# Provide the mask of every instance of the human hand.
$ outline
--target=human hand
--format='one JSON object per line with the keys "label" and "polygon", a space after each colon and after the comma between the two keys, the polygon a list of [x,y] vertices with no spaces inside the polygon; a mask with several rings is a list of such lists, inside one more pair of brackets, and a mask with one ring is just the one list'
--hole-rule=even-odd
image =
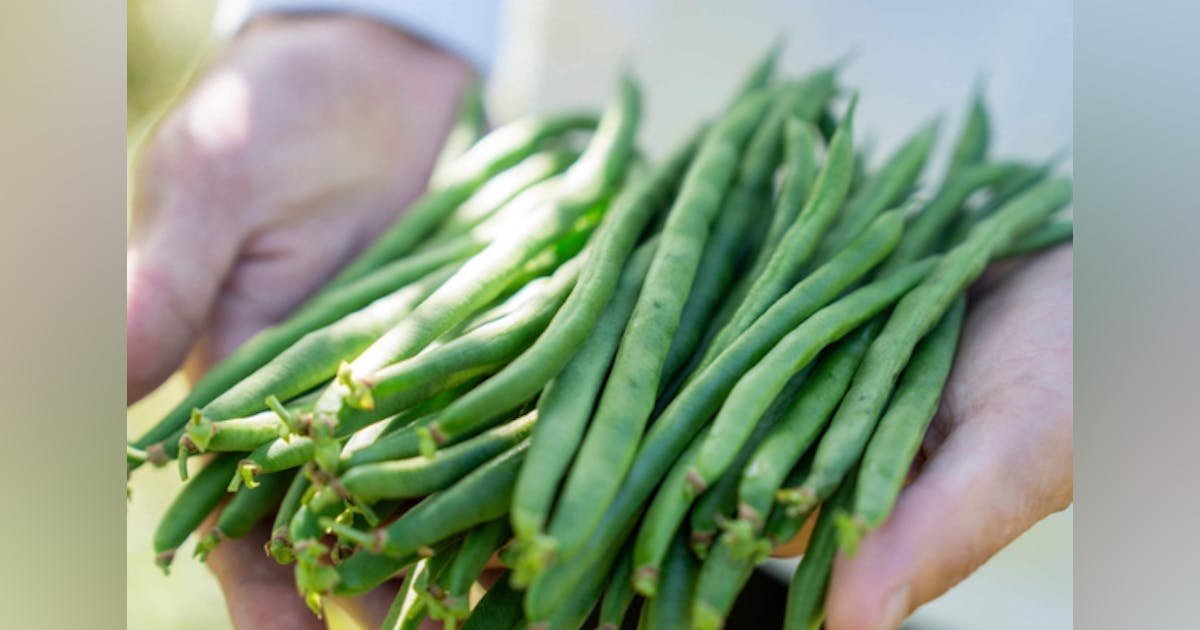
{"label": "human hand", "polygon": [[827,626],[832,630],[892,629],[919,606],[946,592],[1037,521],[1070,505],[1073,489],[1073,444],[1072,249],[1066,245],[998,273],[990,273],[975,287],[955,363],[940,406],[919,454],[917,474],[900,495],[892,515],[880,529],[866,536],[854,557],[837,557],[826,604]]}
{"label": "human hand", "polygon": [[[165,119],[139,159],[134,186],[132,223],[127,258],[127,393],[131,403],[155,388],[187,358],[186,372],[193,379],[256,332],[282,318],[376,236],[421,192],[456,109],[458,96],[470,79],[470,69],[458,58],[381,24],[351,17],[323,16],[298,18],[259,18],[238,36]],[[207,559],[223,587],[234,626],[249,628],[324,628],[304,605],[293,584],[291,568],[278,565],[262,552],[266,531],[219,544]],[[365,596],[347,607],[354,615],[379,620],[388,606],[384,596]]]}

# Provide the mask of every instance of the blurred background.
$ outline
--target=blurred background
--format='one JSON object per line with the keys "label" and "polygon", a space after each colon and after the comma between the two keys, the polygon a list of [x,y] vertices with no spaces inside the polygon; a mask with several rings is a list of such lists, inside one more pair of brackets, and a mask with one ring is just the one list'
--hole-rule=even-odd
{"label": "blurred background", "polygon": [[[788,38],[782,66],[788,73],[802,72],[851,53],[854,60],[845,72],[845,84],[863,90],[857,131],[879,160],[919,123],[941,114],[943,143],[956,128],[973,82],[983,81],[994,116],[994,152],[1006,156],[1046,156],[1070,144],[1072,125],[1071,2],[1022,0],[981,3],[891,1],[832,3],[744,0],[735,4],[712,1],[509,0],[505,7],[499,53],[488,86],[489,111],[496,122],[524,113],[603,104],[618,68],[627,63],[643,83],[647,112],[641,137],[648,152],[660,155],[730,94],[746,68],[780,34]],[[947,595],[919,610],[905,627],[911,629],[1056,629],[1072,627],[1072,515],[1070,510],[1046,519]],[[156,121],[219,43],[210,35],[216,0],[128,0],[128,135],[130,161]],[[127,520],[127,618],[129,628],[221,628],[229,625],[218,586],[201,564],[181,555],[168,579],[154,567],[150,541],[156,521],[180,483],[173,468],[138,471]],[[129,434],[139,433],[181,396],[185,385],[177,378],[129,410]],[[765,569],[788,579],[792,564],[772,560]],[[351,628],[345,620],[331,615],[333,627]],[[941,169],[941,154],[932,164],[930,179]]]}

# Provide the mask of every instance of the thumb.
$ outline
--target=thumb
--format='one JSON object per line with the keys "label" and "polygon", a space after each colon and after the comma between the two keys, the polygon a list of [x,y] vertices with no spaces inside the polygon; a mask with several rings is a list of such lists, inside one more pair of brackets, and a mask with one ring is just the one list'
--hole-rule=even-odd
{"label": "thumb", "polygon": [[962,580],[1046,514],[1066,506],[1057,495],[1035,478],[1044,471],[1027,459],[1052,455],[1029,443],[1009,443],[984,429],[989,423],[982,422],[958,429],[944,442],[913,483],[903,490],[891,515],[882,527],[865,537],[854,558],[838,554],[826,604],[827,626],[833,630],[870,630],[898,628],[904,618],[922,604],[937,597]]}
{"label": "thumb", "polygon": [[164,381],[180,365],[197,335],[203,329],[218,291],[236,256],[237,240],[228,229],[223,230],[214,213],[204,213],[180,204],[157,205],[135,219],[127,252],[127,398],[131,403],[144,396]]}

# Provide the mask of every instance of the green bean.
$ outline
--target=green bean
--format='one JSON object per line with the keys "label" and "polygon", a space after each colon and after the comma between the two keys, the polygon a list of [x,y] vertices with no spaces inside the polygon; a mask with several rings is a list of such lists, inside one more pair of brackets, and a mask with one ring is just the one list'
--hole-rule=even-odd
{"label": "green bean", "polygon": [[954,358],[965,309],[965,297],[959,296],[938,324],[917,346],[896,387],[888,406],[866,448],[858,475],[854,501],[845,512],[834,515],[839,547],[853,555],[862,536],[881,525],[891,511],[927,428],[935,413]]}
{"label": "green bean", "polygon": [[946,230],[942,240],[942,247],[953,246],[964,239],[974,225],[993,214],[1000,208],[1033,186],[1043,181],[1049,177],[1067,152],[1063,150],[1053,155],[1042,163],[1034,165],[1025,165],[991,187],[988,198],[977,208],[970,212],[960,214],[954,224]]}
{"label": "green bean", "polygon": [[480,236],[483,241],[489,240],[487,224],[500,223],[509,218],[501,209],[521,208],[521,204],[511,202],[564,170],[579,156],[577,152],[567,150],[555,149],[535,153],[518,164],[499,174],[482,186],[456,210],[430,239],[433,244],[445,242],[467,233],[484,232]]}
{"label": "green bean", "polygon": [[411,628],[415,630],[426,617],[426,603],[419,595],[417,588],[418,581],[428,576],[430,559],[425,557],[417,562],[407,574],[389,610],[380,626],[381,630],[399,630],[405,628]]}
{"label": "green bean", "polygon": [[[795,222],[788,228],[764,265],[762,273],[755,278],[731,318],[713,340],[700,363],[703,367],[713,360],[795,282],[801,268],[817,248],[825,231],[832,222],[843,201],[849,182],[849,168],[852,157],[853,118],[857,100],[853,96],[848,110],[831,143],[827,157],[821,168],[808,199]],[[798,198],[781,196],[780,202],[796,203]],[[788,166],[795,168],[805,168],[801,160]],[[791,214],[792,210],[782,207],[777,213]]]}
{"label": "green bean", "polygon": [[1036,186],[975,227],[964,242],[947,252],[930,275],[899,302],[879,335],[872,343],[845,397],[818,446],[812,472],[801,487],[786,493],[796,512],[808,511],[819,501],[828,496],[863,450],[902,368],[908,361],[917,342],[935,326],[954,300],[983,270],[989,261],[1011,244],[1015,238],[1032,228],[1070,200],[1072,187],[1068,181],[1055,179]]}
{"label": "green bean", "polygon": [[[296,418],[310,411],[319,392],[311,391],[289,402],[285,407],[272,397],[271,405],[276,405],[276,410],[269,409],[244,417],[215,421],[203,417],[202,413],[195,413],[186,428],[179,447],[189,453],[210,452],[250,451],[278,436],[287,434],[291,431],[283,417]],[[180,457],[181,469],[184,457]]]}
{"label": "green bean", "polygon": [[1053,247],[1061,243],[1071,240],[1073,236],[1073,222],[1071,218],[1060,219],[1048,221],[1023,236],[1000,254],[999,258],[1003,259],[1014,258]]}
{"label": "green bean", "polygon": [[530,541],[541,532],[549,515],[555,493],[582,436],[596,399],[632,310],[657,242],[649,241],[634,253],[620,279],[612,297],[592,332],[579,351],[564,367],[562,372],[549,383],[538,402],[539,422],[534,426],[531,446],[515,488],[511,516],[514,531],[522,541]]}
{"label": "green bean", "polygon": [[[337,534],[357,543],[368,553],[396,558],[402,558],[445,537],[461,532],[481,523],[503,516],[507,511],[516,474],[528,445],[527,441],[484,464],[451,487],[431,495],[406,512],[390,525],[370,533],[360,532],[339,523],[327,520],[323,523]],[[356,589],[378,585],[358,583]],[[338,594],[353,594],[339,588]]]}
{"label": "green bean", "polygon": [[404,317],[451,275],[456,264],[452,264],[326,327],[309,333],[271,360],[193,414],[188,433],[191,437],[209,431],[215,421],[238,417],[265,409],[267,396],[272,395],[281,400],[287,400],[327,381],[334,376],[344,357],[354,355],[370,345],[393,324]]}
{"label": "green bean", "polygon": [[[791,515],[786,505],[777,502],[770,512],[763,530],[763,537],[773,549],[794,540],[807,521],[808,515]],[[811,468],[813,452],[810,448],[800,459],[788,474],[784,482],[784,486],[794,486],[802,482]],[[735,538],[736,534],[730,527],[721,538],[734,549],[735,555],[739,553],[747,558],[753,556],[757,547],[753,541],[739,552],[736,546],[738,542]]]}
{"label": "green bean", "polygon": [[784,626],[785,630],[809,630],[819,627],[824,614],[823,607],[837,546],[834,522],[834,515],[838,509],[842,509],[853,501],[855,475],[851,473],[822,508],[802,559],[793,575],[788,592]]}
{"label": "green bean", "polygon": [[774,205],[770,223],[761,249],[750,272],[746,274],[746,278],[756,278],[761,274],[771,255],[776,249],[788,227],[794,223],[810,194],[818,171],[816,149],[818,140],[811,124],[797,118],[787,120],[785,131],[785,178]]}
{"label": "green bean", "polygon": [[795,464],[814,442],[826,425],[845,392],[870,342],[874,338],[883,322],[883,318],[876,318],[826,351],[812,370],[809,378],[797,394],[784,417],[757,446],[741,473],[738,489],[738,519],[728,525],[725,537],[737,556],[751,555],[756,536],[761,532],[774,501],[774,496]]}
{"label": "green bean", "polygon": [[364,275],[386,262],[403,256],[415,248],[456,208],[489,179],[532,153],[545,139],[574,129],[589,128],[595,123],[590,115],[572,114],[554,118],[519,120],[494,130],[443,170],[442,180],[431,182],[431,190],[411,205],[402,216],[331,281],[330,286],[337,287]]}
{"label": "green bean", "polygon": [[879,170],[865,182],[863,188],[848,201],[838,221],[832,226],[818,250],[815,260],[818,264],[832,257],[868,225],[882,211],[895,206],[908,197],[924,167],[937,134],[939,121],[935,120],[920,128],[893,153]]}
{"label": "green bean", "polygon": [[660,207],[691,159],[696,146],[693,138],[649,176],[628,186],[615,201],[589,247],[590,253],[576,288],[545,331],[529,349],[498,373],[448,407],[436,423],[436,428],[447,433],[457,432],[476,423],[486,422],[517,407],[533,396],[558,374],[590,334],[616,289],[619,275],[640,234]]}
{"label": "green bean", "polygon": [[1025,167],[1018,163],[986,163],[964,166],[949,175],[939,191],[929,202],[925,204],[906,229],[905,234],[885,268],[892,268],[912,261],[932,251],[941,236],[955,219],[968,198],[978,190],[1013,175]]}
{"label": "green bean", "polygon": [[549,630],[577,630],[582,627],[599,602],[612,565],[616,559],[617,552],[614,550],[609,552],[594,566],[593,570],[553,613],[544,618],[538,619],[531,618],[530,629]]}
{"label": "green bean", "polygon": [[430,602],[431,616],[435,619],[443,620],[452,626],[455,620],[466,619],[469,615],[469,590],[472,584],[477,581],[492,556],[511,535],[511,531],[506,520],[502,518],[478,526],[467,533],[452,562],[442,578],[438,580],[442,593],[442,598],[436,605]]}
{"label": "green bean", "polygon": [[265,476],[255,488],[246,487],[237,492],[222,510],[216,526],[196,544],[195,556],[203,561],[207,556],[222,540],[239,538],[246,535],[254,526],[276,508],[295,476],[282,473]]}
{"label": "green bean", "polygon": [[447,135],[435,163],[430,179],[435,182],[443,181],[450,166],[485,135],[487,127],[485,107],[483,100],[483,87],[481,79],[475,78],[464,90],[461,96],[455,121]]}
{"label": "green bean", "polygon": [[635,595],[632,585],[632,578],[633,558],[632,551],[627,544],[619,554],[600,601],[599,622],[599,630],[620,630]]}
{"label": "green bean", "polygon": [[538,415],[533,412],[507,424],[502,425],[447,449],[440,450],[433,458],[419,457],[361,465],[351,468],[341,475],[338,481],[345,490],[362,501],[371,502],[381,499],[397,499],[423,496],[448,487],[485,462],[514,446],[526,438]]}
{"label": "green bean", "polygon": [[723,201],[707,241],[680,317],[680,322],[668,351],[662,373],[662,381],[665,386],[689,360],[701,338],[704,329],[702,322],[707,321],[725,295],[738,265],[749,252],[747,233],[754,224],[762,222],[764,207],[769,206],[772,178],[780,157],[781,135],[790,98],[786,95],[776,97],[765,119],[751,137],[735,179]]}
{"label": "green bean", "polygon": [[632,461],[640,438],[655,401],[662,368],[703,249],[711,223],[737,167],[737,159],[768,103],[766,95],[750,96],[723,118],[706,138],[695,163],[691,166],[668,216],[657,249],[583,443],[565,483],[560,503],[548,531],[561,550],[576,548],[603,515],[604,506],[611,501]]}
{"label": "green bean", "polygon": [[681,534],[674,537],[666,557],[662,582],[657,594],[648,600],[642,610],[639,627],[648,630],[662,629],[667,630],[698,627],[693,625],[693,595],[695,591],[699,567],[696,561],[689,553],[685,535]]}
{"label": "green bean", "polygon": [[347,397],[352,398],[361,385],[358,379],[388,364],[414,356],[443,333],[460,323],[500,294],[520,272],[520,266],[558,238],[590,207],[600,203],[621,177],[627,165],[640,112],[639,92],[631,79],[623,77],[619,85],[619,94],[606,113],[595,136],[583,155],[564,175],[560,191],[555,200],[537,209],[522,228],[494,242],[471,259],[406,317],[340,370],[339,380],[318,399],[315,414],[322,423],[337,415]]}
{"label": "green bean", "polygon": [[768,49],[759,60],[750,69],[736,92],[735,100],[731,107],[736,105],[737,101],[748,95],[768,88],[774,79],[777,72],[779,59],[782,53],[783,45],[783,38],[778,38],[771,43]]}
{"label": "green bean", "polygon": [[[675,462],[648,508],[639,528],[635,543],[636,581],[635,588],[646,597],[653,596],[669,546],[685,517],[693,499],[685,491],[688,482],[687,474],[708,434],[707,428],[693,441],[693,445]],[[780,417],[797,390],[804,381],[804,374],[797,374],[779,395],[756,430],[756,434],[763,434]],[[723,499],[706,493],[701,503],[712,501],[712,505],[697,506],[693,513],[705,510],[715,523],[716,510],[723,508]],[[698,557],[703,558],[712,538],[700,539],[694,526],[690,541]],[[736,492],[736,475],[728,488]],[[749,456],[750,448],[745,448],[745,457]],[[732,492],[728,497],[732,506]]]}
{"label": "green bean", "polygon": [[973,90],[970,105],[951,155],[947,171],[947,179],[966,167],[983,162],[986,157],[990,142],[990,121],[983,93],[983,84],[979,80]]}
{"label": "green bean", "polygon": [[154,534],[153,543],[156,564],[167,574],[176,550],[217,506],[225,494],[226,483],[236,466],[238,458],[231,454],[223,454],[210,462],[178,493],[159,522]]}
{"label": "green bean", "polygon": [[[600,523],[588,536],[583,546],[569,554],[563,554],[557,563],[549,567],[530,584],[525,605],[530,618],[547,615],[591,569],[592,564],[629,532],[639,509],[659,484],[669,468],[711,417],[738,377],[748,369],[781,338],[814,310],[811,303],[824,304],[830,299],[824,291],[831,291],[836,297],[853,279],[840,284],[833,279],[838,272],[826,265],[794,287],[709,366],[700,372],[673,400],[647,432],[633,465]],[[930,260],[917,263],[869,285],[823,309],[845,314],[847,319],[867,317],[893,301],[927,274],[934,261]],[[826,283],[838,285],[842,288],[829,288]],[[831,334],[825,343],[834,341]]]}
{"label": "green bean", "polygon": [[[865,313],[857,319],[837,320],[840,310],[854,310],[850,307],[838,308],[828,307],[817,312],[785,337],[737,383],[714,420],[712,429],[700,451],[689,475],[689,491],[701,492],[725,471],[746,441],[767,408],[796,372],[807,365],[826,344],[840,338],[874,313]],[[872,249],[875,254],[885,255],[899,239],[902,219],[898,213],[889,213],[880,217],[873,226],[854,243],[855,250],[872,241],[885,239],[885,245]],[[889,304],[883,303],[876,308],[883,308]]]}
{"label": "green bean", "polygon": [[271,536],[265,547],[267,553],[280,564],[289,564],[295,561],[295,557],[289,535],[289,524],[301,505],[303,499],[311,485],[311,481],[305,473],[301,472],[294,476],[280,504],[272,525]]}
{"label": "green bean", "polygon": [[722,627],[742,588],[749,579],[757,563],[766,557],[768,549],[761,549],[754,557],[748,558],[735,556],[728,545],[721,541],[717,541],[699,569],[692,606],[693,627],[697,630],[717,630]]}
{"label": "green bean", "polygon": [[[397,307],[403,312],[404,302],[386,297],[393,292],[419,296],[421,289],[403,288],[468,256],[478,249],[478,245],[455,241],[435,249],[396,261],[359,280],[330,291],[312,300],[282,323],[260,332],[207,372],[193,387],[186,397],[166,414],[154,427],[133,443],[136,448],[156,451],[152,459],[162,461],[175,456],[179,436],[196,408],[207,406],[314,331],[323,330],[332,337],[336,337],[341,326],[361,325],[363,317],[353,315],[356,311]],[[264,409],[262,402],[266,393],[257,393],[243,401],[250,408],[239,413],[235,407],[227,417],[236,417]],[[130,460],[129,470],[138,467],[134,460]]]}
{"label": "green bean", "polygon": [[507,630],[513,628],[520,620],[522,616],[521,599],[522,595],[520,591],[514,590],[508,583],[507,574],[501,574],[492,587],[487,590],[463,625],[461,630]]}
{"label": "green bean", "polygon": [[649,504],[634,538],[633,556],[634,572],[632,577],[634,590],[647,598],[656,597],[660,579],[664,570],[662,566],[690,503],[683,492],[686,482],[686,474],[707,432],[705,428],[670,467]]}

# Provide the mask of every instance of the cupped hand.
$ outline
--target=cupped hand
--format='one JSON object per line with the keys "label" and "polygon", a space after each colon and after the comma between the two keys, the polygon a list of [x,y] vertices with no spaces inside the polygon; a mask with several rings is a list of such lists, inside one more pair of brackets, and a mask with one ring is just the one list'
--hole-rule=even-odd
{"label": "cupped hand", "polygon": [[855,557],[837,557],[826,605],[827,627],[833,630],[894,629],[910,612],[954,586],[1038,520],[1071,504],[1073,488],[1073,445],[1072,249],[1065,246],[986,275],[974,292],[953,369],[938,412],[919,454],[917,475],[902,492],[891,516],[881,528],[865,537]]}
{"label": "cupped hand", "polygon": [[[165,118],[139,158],[134,181],[133,212],[127,256],[127,386],[130,403],[148,393],[187,360],[187,373],[194,378],[259,330],[283,318],[385,228],[421,192],[472,71],[458,58],[379,23],[350,17],[331,16],[259,18],[238,35]],[[222,542],[208,558],[221,583],[234,625],[242,629],[325,627],[304,606],[293,585],[291,567],[279,566],[264,554],[265,531],[242,539]],[[370,596],[357,600],[350,612],[378,621],[389,602]]]}

